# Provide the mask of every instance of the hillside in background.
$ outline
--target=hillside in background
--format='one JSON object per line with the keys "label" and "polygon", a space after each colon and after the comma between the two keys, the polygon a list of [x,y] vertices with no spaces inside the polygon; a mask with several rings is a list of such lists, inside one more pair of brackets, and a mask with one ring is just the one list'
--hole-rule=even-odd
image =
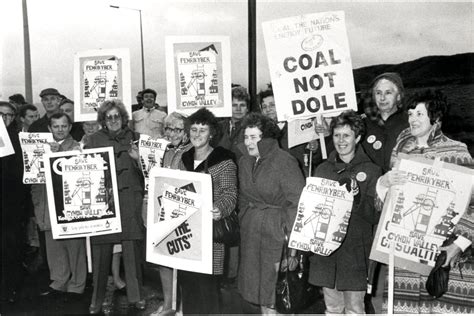
{"label": "hillside in background", "polygon": [[354,80],[362,89],[366,89],[374,78],[378,75],[385,72],[396,72],[400,74],[406,88],[415,88],[437,86],[458,84],[461,85],[474,83],[474,53],[466,53],[449,56],[429,56],[398,64],[391,64],[377,65],[360,68],[354,70]]}
{"label": "hillside in background", "polygon": [[408,95],[417,91],[429,88],[441,90],[447,98],[449,105],[449,109],[448,116],[443,119],[442,129],[449,137],[463,142],[467,144],[472,156],[474,156],[474,53],[466,53],[449,56],[429,56],[411,61],[393,65],[377,65],[360,68],[353,71],[355,81],[363,93],[366,93],[372,80],[378,75],[385,72],[396,72],[400,74]]}

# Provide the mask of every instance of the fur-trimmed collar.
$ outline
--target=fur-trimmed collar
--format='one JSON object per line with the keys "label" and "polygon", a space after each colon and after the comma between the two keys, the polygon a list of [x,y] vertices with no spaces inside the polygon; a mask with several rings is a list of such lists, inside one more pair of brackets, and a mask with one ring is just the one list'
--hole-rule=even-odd
{"label": "fur-trimmed collar", "polygon": [[195,148],[193,147],[187,151],[183,153],[182,157],[182,161],[187,171],[193,171],[200,172],[202,171],[207,172],[207,169],[223,161],[227,160],[231,160],[235,162],[235,155],[231,151],[219,146],[214,148],[207,158],[194,170],[194,158]]}

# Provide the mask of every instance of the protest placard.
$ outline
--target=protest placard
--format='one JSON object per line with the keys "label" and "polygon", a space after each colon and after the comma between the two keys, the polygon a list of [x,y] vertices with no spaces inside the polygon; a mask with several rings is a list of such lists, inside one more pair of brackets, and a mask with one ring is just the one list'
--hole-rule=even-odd
{"label": "protest placard", "polygon": [[9,136],[4,122],[2,118],[0,125],[0,157],[2,157],[10,155],[14,153],[15,152]]}
{"label": "protest placard", "polygon": [[59,239],[94,236],[121,232],[120,210],[113,148],[108,147],[93,149],[88,149],[81,152],[75,151],[58,152],[45,155],[46,186],[53,238]]}
{"label": "protest placard", "polygon": [[170,113],[174,111],[189,115],[202,107],[206,107],[218,117],[230,117],[232,113],[230,61],[230,45],[229,38],[224,36],[168,36],[165,41],[166,61],[168,109]]}
{"label": "protest placard", "polygon": [[212,207],[212,185],[211,176],[207,174],[161,168],[153,168],[150,175],[147,226],[147,236],[146,255],[147,261],[176,269],[212,274],[212,250],[213,246],[212,233],[212,216],[210,211]]}
{"label": "protest placard", "polygon": [[55,142],[51,133],[34,133],[20,132],[19,135],[20,143],[22,150],[23,164],[24,166],[23,183],[28,184],[36,184],[45,183],[44,165],[43,158],[44,155],[51,152],[49,143]]}
{"label": "protest placard", "polygon": [[321,114],[333,116],[345,110],[357,108],[350,53],[345,24],[345,16],[343,11],[335,11],[302,15],[264,22],[262,24],[277,113],[278,120],[283,121],[292,118],[306,118]]}
{"label": "protest placard", "polygon": [[74,57],[74,110],[76,122],[97,120],[97,110],[104,101],[108,99],[121,99],[131,118],[131,84],[129,49],[108,49],[106,50],[89,50],[76,53]]}
{"label": "protest placard", "polygon": [[403,185],[392,186],[387,196],[370,255],[371,259],[387,264],[392,244],[395,258],[395,266],[428,275],[434,265],[440,247],[464,213],[470,200],[474,173],[471,169],[448,163],[400,154],[401,160],[395,168],[408,172],[408,182]]}
{"label": "protest placard", "polygon": [[306,251],[310,251],[319,255],[328,256],[338,249],[345,237],[347,230],[351,214],[353,199],[353,195],[347,191],[345,185],[340,186],[337,181],[316,177],[309,177],[303,190],[300,198],[296,217],[290,237],[289,243],[289,247],[300,250]]}
{"label": "protest placard", "polygon": [[140,163],[141,169],[145,179],[145,190],[148,190],[149,175],[152,168],[155,167],[161,167],[164,154],[169,143],[169,141],[162,139],[154,139],[150,136],[142,134],[141,133],[138,145],[140,158]]}

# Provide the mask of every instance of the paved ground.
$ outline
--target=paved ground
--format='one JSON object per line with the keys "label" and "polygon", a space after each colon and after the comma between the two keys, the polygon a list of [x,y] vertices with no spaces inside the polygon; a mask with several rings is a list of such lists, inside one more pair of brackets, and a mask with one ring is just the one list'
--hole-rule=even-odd
{"label": "paved ground", "polygon": [[[22,290],[18,293],[16,303],[2,302],[1,311],[1,315],[76,315],[87,314],[93,289],[88,285],[84,294],[82,295],[61,294],[50,297],[41,297],[38,295],[40,287],[47,283],[47,271],[41,269],[38,273],[32,274],[26,276]],[[147,307],[146,311],[138,311],[128,305],[126,294],[115,290],[111,277],[109,280],[105,305],[103,309],[104,313],[110,315],[149,315],[155,313],[162,301],[162,295],[158,272],[155,265],[151,264],[146,264],[144,275],[144,290]],[[235,288],[221,289],[222,297],[223,314],[259,314],[259,309],[243,301]],[[324,312],[324,304],[321,297],[316,297],[314,303],[303,313],[319,314]]]}

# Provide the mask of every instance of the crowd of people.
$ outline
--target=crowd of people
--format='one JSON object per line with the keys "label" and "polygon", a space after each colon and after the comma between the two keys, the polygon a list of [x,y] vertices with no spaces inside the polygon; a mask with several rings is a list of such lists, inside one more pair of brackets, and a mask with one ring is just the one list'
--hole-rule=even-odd
{"label": "crowd of people", "polygon": [[[170,143],[164,155],[161,167],[209,174],[212,178],[213,204],[212,217],[215,222],[237,211],[241,235],[240,243],[229,245],[217,242],[212,245],[213,266],[212,275],[179,270],[178,281],[183,314],[211,314],[220,312],[220,287],[235,284],[243,300],[260,307],[262,314],[275,314],[275,286],[280,269],[294,270],[299,263],[300,252],[290,248],[288,260],[280,261],[286,233],[291,231],[306,176],[316,176],[345,183],[354,197],[347,234],[339,249],[329,256],[309,254],[309,283],[322,288],[327,313],[365,313],[367,280],[371,263],[369,256],[381,210],[389,187],[407,182],[407,174],[393,168],[400,153],[473,167],[473,161],[465,144],[450,139],[441,132],[441,122],[447,111],[447,100],[438,92],[426,91],[407,97],[400,75],[385,72],[374,79],[364,100],[364,115],[348,110],[314,125],[315,132],[326,137],[328,158],[324,161],[317,140],[288,149],[288,123],[277,121],[275,101],[271,87],[259,94],[260,112],[251,112],[247,90],[239,85],[232,86],[232,118],[217,119],[210,109],[201,108],[188,117],[177,112],[169,113],[156,103],[157,93],[151,89],[140,91],[130,116],[121,100],[106,100],[99,107],[96,121],[74,122],[74,103],[53,88],[41,90],[40,97],[46,113],[40,118],[36,107],[27,103],[21,95],[13,95],[8,102],[0,102],[0,112],[15,150],[14,154],[1,158],[2,200],[2,299],[13,303],[21,282],[25,244],[31,249],[36,249],[49,267],[50,282],[38,295],[48,295],[59,292],[80,295],[84,292],[87,274],[85,239],[56,240],[52,238],[45,184],[22,184],[23,165],[18,132],[51,132],[55,141],[50,145],[53,152],[84,148],[112,147],[114,151],[121,217],[122,232],[92,237],[93,291],[89,312],[93,314],[101,313],[108,277],[112,271],[116,288],[126,292],[129,303],[139,310],[147,308],[142,289],[144,255],[143,244],[146,228],[144,212],[147,202],[136,143],[141,134],[167,139]],[[427,276],[397,268],[395,272],[394,313],[473,313],[473,292],[474,258],[471,252],[474,233],[473,197],[470,206],[453,230],[453,243],[441,249],[448,253],[445,265],[456,266],[462,258],[462,269],[451,269],[447,294],[437,299],[428,296],[424,285]],[[173,270],[159,265],[164,300],[160,314],[172,313]],[[375,295],[379,299],[387,289],[387,269],[381,268],[376,276],[379,280]],[[387,312],[386,300],[372,300],[376,313]],[[121,263],[124,271],[124,280],[120,274]]]}

